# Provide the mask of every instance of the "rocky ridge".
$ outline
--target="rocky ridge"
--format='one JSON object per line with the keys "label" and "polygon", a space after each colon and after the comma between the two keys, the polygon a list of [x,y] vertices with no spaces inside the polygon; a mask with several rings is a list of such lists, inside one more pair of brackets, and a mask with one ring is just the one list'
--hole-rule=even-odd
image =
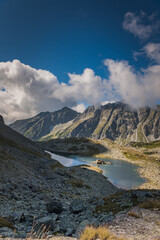
{"label": "rocky ridge", "polygon": [[[82,114],[78,114],[74,117],[65,121],[54,122],[52,125],[52,130],[51,128],[46,131],[37,130],[37,126],[34,121],[42,115],[40,114],[33,118],[28,120],[24,120],[18,121],[10,125],[15,130],[34,140],[47,140],[55,138],[78,137],[88,137],[94,139],[103,139],[107,138],[122,144],[125,144],[132,141],[139,142],[148,142],[160,139],[160,107],[158,106],[154,109],[147,107],[137,110],[132,108],[126,104],[120,102],[115,103],[110,103],[104,106],[100,106],[99,108],[95,108],[94,106],[88,107]],[[51,125],[44,121],[43,126],[46,128]],[[30,130],[25,130],[26,123],[30,125]],[[63,112],[63,109],[59,111]],[[40,122],[43,120],[37,120]]]}
{"label": "rocky ridge", "polygon": [[66,107],[65,107],[61,109],[61,110],[53,112],[42,112],[37,115],[36,116],[29,119],[22,120],[18,120],[9,126],[13,129],[27,137],[33,140],[36,140],[48,134],[53,128],[55,126],[59,124],[63,124],[68,122],[76,118],[79,114],[75,111]]}

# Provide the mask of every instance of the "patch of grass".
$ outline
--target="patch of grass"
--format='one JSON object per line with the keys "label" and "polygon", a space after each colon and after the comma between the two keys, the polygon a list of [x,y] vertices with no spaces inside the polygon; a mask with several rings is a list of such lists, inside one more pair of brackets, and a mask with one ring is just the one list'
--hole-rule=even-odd
{"label": "patch of grass", "polygon": [[143,148],[151,149],[155,148],[160,147],[160,141],[158,140],[159,141],[154,141],[149,143],[141,142],[132,142],[130,143],[132,147]]}
{"label": "patch of grass", "polygon": [[53,171],[57,168],[63,168],[64,167],[61,163],[57,162],[55,164],[51,164],[51,168]]}
{"label": "patch of grass", "polygon": [[120,196],[121,198],[122,193],[115,193],[117,194],[113,194],[104,198],[103,201],[104,199],[104,205],[100,205],[96,206],[95,212],[97,213],[108,212],[106,213],[113,212],[111,213],[116,214],[121,211],[125,209],[126,209],[126,207],[122,207],[119,202],[118,203]]}
{"label": "patch of grass", "polygon": [[147,209],[156,209],[160,210],[160,200],[149,200],[147,201],[146,201],[142,203],[139,204],[139,207]]}
{"label": "patch of grass", "polygon": [[111,232],[107,229],[108,228],[104,226],[100,226],[96,228],[92,226],[87,226],[81,234],[80,239],[81,240],[97,240],[95,239],[104,240],[124,240],[121,238],[115,237],[114,235],[110,233]]}
{"label": "patch of grass", "polygon": [[11,224],[12,223],[7,220],[7,219],[0,216],[0,228],[6,227],[10,229],[15,230],[14,226]]}
{"label": "patch of grass", "polygon": [[133,150],[129,150],[122,152],[124,156],[125,155],[128,159],[135,160],[148,160],[148,157],[141,153]]}
{"label": "patch of grass", "polygon": [[70,179],[72,180],[68,180],[67,183],[71,185],[75,188],[82,188],[91,189],[91,187],[85,184],[84,183],[82,179]]}

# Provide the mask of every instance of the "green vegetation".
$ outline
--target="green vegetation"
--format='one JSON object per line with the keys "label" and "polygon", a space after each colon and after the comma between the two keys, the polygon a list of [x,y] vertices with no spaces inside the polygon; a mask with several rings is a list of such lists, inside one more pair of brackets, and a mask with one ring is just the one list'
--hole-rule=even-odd
{"label": "green vegetation", "polygon": [[[94,136],[95,135],[100,134],[104,127],[106,123],[106,119],[103,119],[103,118],[99,121],[98,125],[94,131],[92,135]],[[109,126],[108,125],[108,127],[109,127]]]}
{"label": "green vegetation", "polygon": [[149,143],[139,142],[131,142],[131,145],[132,147],[141,148],[153,149],[154,148],[160,147],[160,141],[158,140],[159,141],[154,141]]}
{"label": "green vegetation", "polygon": [[96,206],[95,212],[96,211],[97,213],[108,212],[106,213],[113,212],[111,213],[116,214],[121,211],[122,211],[128,207],[126,206],[122,207],[119,201],[119,199],[122,195],[122,193],[116,193],[104,198],[103,201],[104,199],[104,205],[100,205]]}
{"label": "green vegetation", "polygon": [[[153,196],[154,199],[146,200],[142,202],[135,196],[134,190],[130,190],[123,192],[119,192],[103,198],[105,204],[96,206],[95,212],[97,213],[101,213],[105,212],[108,213],[112,212],[112,214],[116,214],[126,209],[130,209],[131,207],[138,206],[141,208],[152,209],[156,209],[160,210],[160,196],[153,191],[155,190],[149,190],[147,191],[154,195]],[[137,217],[137,218],[139,217],[135,215],[135,212],[130,211],[129,214],[130,216]],[[139,192],[143,192],[143,190],[136,190]],[[126,193],[129,196],[126,200]]]}
{"label": "green vegetation", "polygon": [[127,149],[129,150],[126,150],[125,152],[121,152],[129,159],[134,160],[149,160],[148,157],[143,154],[139,152],[137,152],[133,150]]}
{"label": "green vegetation", "polygon": [[82,188],[91,189],[91,187],[85,184],[84,183],[82,179],[70,179],[72,180],[68,180],[67,183],[71,185],[75,188]]}

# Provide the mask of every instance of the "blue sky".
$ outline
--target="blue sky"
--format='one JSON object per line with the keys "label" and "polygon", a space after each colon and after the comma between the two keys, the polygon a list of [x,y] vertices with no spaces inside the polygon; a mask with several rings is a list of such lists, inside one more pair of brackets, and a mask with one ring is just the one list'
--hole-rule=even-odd
{"label": "blue sky", "polygon": [[[121,67],[130,72],[131,78],[136,83],[140,70],[141,74],[140,80],[143,74],[141,71],[142,68],[146,69],[150,66],[159,64],[159,52],[160,46],[155,44],[159,44],[160,34],[159,20],[160,20],[160,0],[143,0],[139,1],[117,0],[0,0],[0,62],[12,61],[16,59],[22,63],[30,66],[35,69],[44,69],[54,74],[57,78],[59,83],[75,85],[75,76],[69,77],[68,73],[80,75],[84,77],[83,73],[85,69],[89,69],[93,70],[95,75],[100,77],[102,81],[110,77],[110,86],[107,85],[106,90],[102,99],[98,98],[92,101],[88,100],[90,96],[87,91],[86,95],[78,99],[74,97],[68,102],[69,96],[66,96],[66,91],[73,95],[74,89],[65,89],[65,97],[57,100],[57,103],[46,100],[46,104],[36,107],[28,115],[24,114],[20,115],[16,114],[13,109],[13,115],[22,118],[31,116],[39,111],[51,110],[52,111],[64,105],[75,108],[77,104],[89,105],[98,102],[116,100],[124,100],[135,107],[137,104],[134,99],[134,90],[132,94],[131,99],[127,100],[128,91],[124,95],[124,90],[118,91],[122,87],[115,78],[115,74],[121,74],[118,69]],[[0,74],[0,83],[2,97],[7,99],[6,92],[11,96],[9,90],[9,83],[2,82]],[[29,101],[20,96],[16,100],[14,94],[13,98],[19,108],[19,113],[24,106],[24,101]],[[105,59],[110,59],[114,61],[128,61],[127,65],[122,66],[109,62],[104,63]],[[13,119],[12,115],[11,117],[1,108],[0,112],[6,116],[6,119]],[[144,95],[141,105],[150,104]],[[124,26],[125,16],[133,22]],[[61,90],[57,90],[56,94],[47,92],[46,94],[50,94],[49,100],[54,94],[54,98]],[[151,73],[149,72],[146,78],[141,80],[140,85],[145,85],[146,79]],[[34,81],[32,79],[32,84],[25,79],[25,85],[32,85]],[[159,102],[159,96],[150,103]],[[17,80],[10,77],[7,81],[13,82]],[[23,90],[21,93],[29,94],[28,89]],[[86,75],[90,77],[92,73],[87,71]],[[115,66],[118,73],[112,72]],[[156,50],[149,52],[151,48],[156,48]],[[134,21],[138,18],[138,22],[134,25]],[[156,86],[158,81],[155,75]],[[147,44],[154,44],[151,46],[147,46]],[[134,15],[125,15],[129,13]],[[124,76],[121,76],[123,82]],[[105,82],[102,87],[106,86]],[[144,88],[148,89],[148,85]],[[60,89],[64,87],[60,85]],[[146,95],[146,91],[142,94]],[[142,25],[139,28],[138,24]],[[109,92],[114,94],[107,94]],[[15,92],[20,90],[16,89]]]}
{"label": "blue sky", "polygon": [[[85,67],[92,68],[98,74],[104,77],[106,73],[103,67],[102,61],[106,58],[129,60],[133,64],[135,64],[132,53],[140,48],[144,44],[123,29],[122,24],[125,13],[129,11],[133,12],[137,12],[142,10],[148,14],[151,14],[160,8],[160,1],[150,0],[133,1],[123,0],[121,1],[113,0],[43,0],[0,0],[0,27],[1,31],[0,44],[0,61],[5,61],[17,59],[24,63],[36,68],[40,68],[48,70],[54,73],[58,77],[60,81],[66,81],[68,78],[66,73],[71,72],[82,73]],[[158,34],[157,41],[160,36]]]}

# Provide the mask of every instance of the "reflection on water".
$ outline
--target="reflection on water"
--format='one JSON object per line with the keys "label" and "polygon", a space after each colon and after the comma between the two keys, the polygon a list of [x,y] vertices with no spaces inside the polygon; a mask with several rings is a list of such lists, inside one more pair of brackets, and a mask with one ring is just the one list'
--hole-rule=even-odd
{"label": "reflection on water", "polygon": [[[112,163],[112,165],[99,165],[99,168],[103,170],[103,175],[104,175],[108,178],[111,183],[119,188],[129,189],[134,188],[139,186],[145,182],[145,179],[140,176],[138,170],[137,172],[138,167],[135,165],[125,161],[112,159],[104,159],[102,160],[108,161]],[[50,153],[52,158],[57,160],[62,164],[67,167],[85,164],[95,165],[96,158],[92,157],[85,157],[70,155],[66,157],[61,156],[56,154]]]}
{"label": "reflection on water", "polygon": [[76,166],[84,164],[88,164],[88,162],[83,162],[80,160],[68,157],[61,156],[50,152],[49,151],[45,151],[51,155],[52,159],[54,159],[58,161],[63,165],[67,167],[74,166]]}

